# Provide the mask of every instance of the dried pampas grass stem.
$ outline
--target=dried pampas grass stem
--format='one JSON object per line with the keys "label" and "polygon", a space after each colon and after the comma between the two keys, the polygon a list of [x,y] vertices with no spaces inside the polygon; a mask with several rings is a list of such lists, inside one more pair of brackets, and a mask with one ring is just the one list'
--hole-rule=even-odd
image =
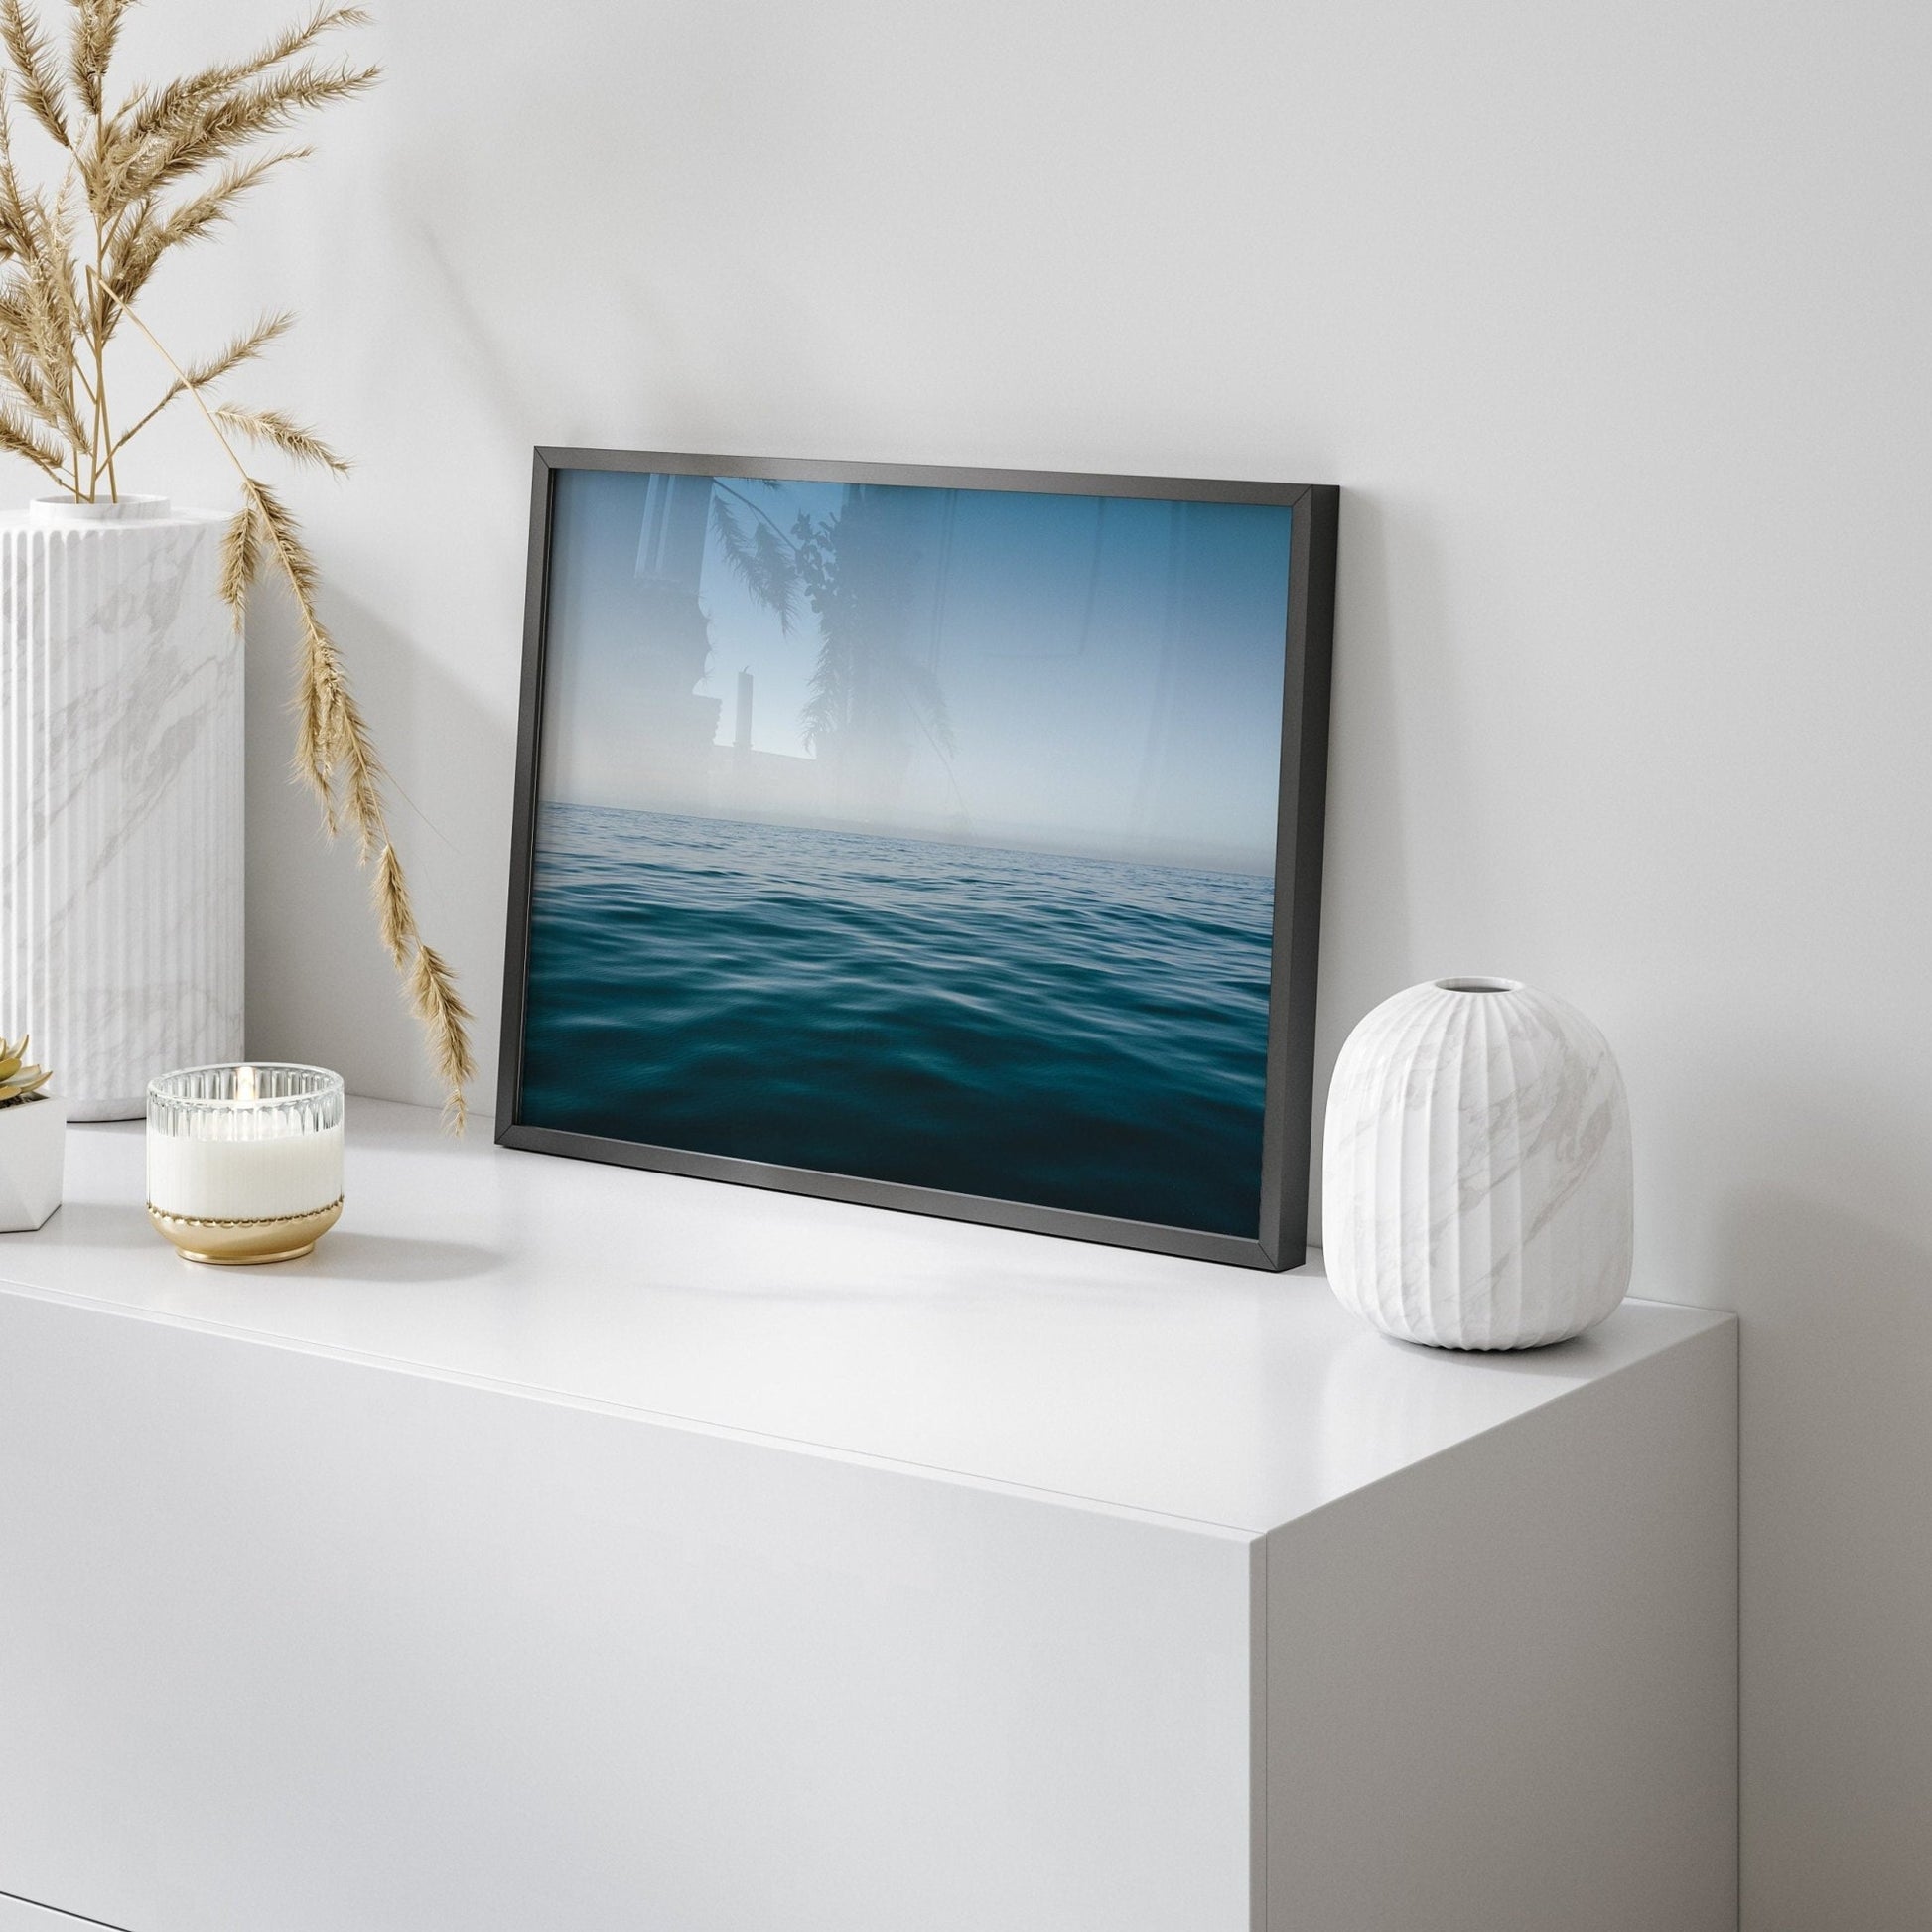
{"label": "dried pampas grass stem", "polygon": [[[447,963],[423,941],[387,823],[382,767],[319,605],[319,576],[296,519],[279,494],[244,463],[236,442],[340,477],[349,466],[308,427],[276,408],[248,407],[204,393],[260,354],[291,326],[288,314],[270,314],[209,356],[186,365],[167,352],[133,305],[169,253],[217,230],[270,173],[309,154],[307,147],[257,146],[312,112],[359,94],[377,79],[376,68],[319,62],[312,53],[326,37],[369,23],[361,8],[321,6],[248,56],[158,86],[144,84],[110,108],[107,72],[131,0],[74,0],[64,52],[28,0],[0,0],[0,453],[22,458],[81,501],[118,500],[117,458],[132,438],[184,396],[192,399],[237,471],[243,501],[222,538],[220,591],[239,624],[249,592],[267,570],[287,584],[298,619],[295,772],[316,796],[327,834],[352,833],[360,865],[370,868],[378,931],[426,1036],[457,1130],[475,1068],[466,1011]],[[109,401],[107,349],[123,320],[143,336],[174,378],[157,400],[118,434]],[[52,192],[28,190],[17,171],[11,110],[16,104],[54,145],[61,174]]]}
{"label": "dried pampas grass stem", "polygon": [[[316,797],[328,836],[352,832],[361,865],[373,863],[380,935],[403,979],[410,1005],[423,1025],[446,1096],[446,1119],[459,1132],[467,1120],[465,1090],[477,1071],[467,1030],[470,1016],[445,962],[420,938],[404,873],[389,835],[380,764],[334,640],[316,609],[320,577],[293,515],[270,486],[250,473],[226,431],[243,412],[210,408],[201,393],[202,383],[174,359],[140,317],[129,318],[193,397],[236,469],[245,500],[223,536],[221,587],[238,626],[243,619],[247,595],[265,566],[272,561],[293,599],[301,632],[294,711],[297,719],[296,772]],[[339,471],[347,467],[325,451],[310,459]],[[118,291],[103,285],[109,301],[120,302]]]}

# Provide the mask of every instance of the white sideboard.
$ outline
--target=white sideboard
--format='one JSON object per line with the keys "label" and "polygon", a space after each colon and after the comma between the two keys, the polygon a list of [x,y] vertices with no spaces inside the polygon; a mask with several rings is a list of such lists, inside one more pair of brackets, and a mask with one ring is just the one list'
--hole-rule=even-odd
{"label": "white sideboard", "polygon": [[0,1932],[62,1932],[69,1913],[131,1932],[1726,1932],[1735,1927],[1736,1337],[1730,1317],[1634,1300],[1589,1337],[1541,1354],[1460,1358],[1391,1343],[1346,1317],[1313,1268],[1279,1277],[450,1142],[415,1109],[351,1101],[345,1218],[308,1261],[248,1271],[181,1263],[145,1225],[138,1127],[71,1130],[66,1206],[43,1231],[0,1241]]}

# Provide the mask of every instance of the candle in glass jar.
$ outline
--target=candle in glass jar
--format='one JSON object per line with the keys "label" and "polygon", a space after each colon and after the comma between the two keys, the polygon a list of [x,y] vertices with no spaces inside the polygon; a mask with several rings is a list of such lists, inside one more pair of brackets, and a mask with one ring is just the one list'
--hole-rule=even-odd
{"label": "candle in glass jar", "polygon": [[327,1070],[283,1064],[261,1064],[185,1069],[151,1083],[148,1102],[147,1198],[150,1209],[164,1216],[199,1222],[264,1222],[314,1215],[342,1200],[344,1087],[339,1076]]}

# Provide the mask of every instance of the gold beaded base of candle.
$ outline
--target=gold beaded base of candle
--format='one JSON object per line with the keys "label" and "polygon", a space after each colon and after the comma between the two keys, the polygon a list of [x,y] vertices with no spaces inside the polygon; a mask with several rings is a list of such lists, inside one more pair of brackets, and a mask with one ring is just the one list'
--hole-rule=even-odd
{"label": "gold beaded base of candle", "polygon": [[344,1203],[342,1196],[326,1207],[298,1216],[245,1219],[207,1219],[171,1215],[148,1203],[147,1212],[154,1226],[186,1260],[218,1265],[256,1265],[298,1258],[310,1253],[321,1236],[339,1220]]}

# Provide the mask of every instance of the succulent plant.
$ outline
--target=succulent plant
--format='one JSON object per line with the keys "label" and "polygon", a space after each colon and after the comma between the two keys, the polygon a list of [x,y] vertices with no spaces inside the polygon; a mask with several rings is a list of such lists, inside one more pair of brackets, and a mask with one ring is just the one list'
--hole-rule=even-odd
{"label": "succulent plant", "polygon": [[31,1099],[51,1076],[50,1071],[24,1062],[29,1040],[25,1035],[17,1046],[10,1045],[0,1036],[0,1109]]}

